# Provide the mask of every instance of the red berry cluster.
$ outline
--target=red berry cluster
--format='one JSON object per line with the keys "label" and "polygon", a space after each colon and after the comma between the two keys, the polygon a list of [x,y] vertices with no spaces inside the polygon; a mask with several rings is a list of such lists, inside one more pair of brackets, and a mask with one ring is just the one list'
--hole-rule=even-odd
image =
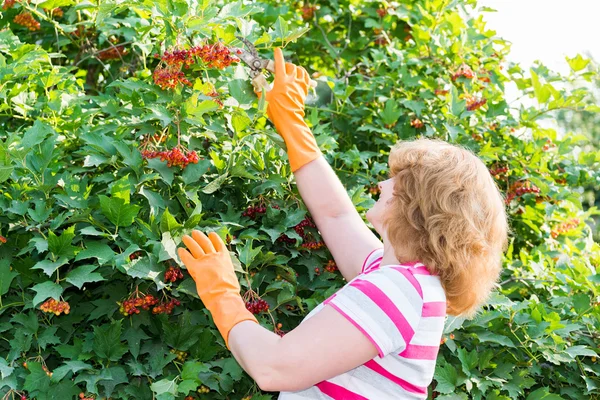
{"label": "red berry cluster", "polygon": [[317,250],[325,246],[325,245],[324,241],[314,241],[310,242],[306,242],[302,244],[302,247],[306,249],[313,250]]}
{"label": "red berry cluster", "polygon": [[2,8],[5,10],[12,8],[16,1],[17,0],[5,0]]}
{"label": "red berry cluster", "polygon": [[129,259],[132,261],[142,256],[144,254],[140,251],[137,251],[130,254]]}
{"label": "red berry cluster", "polygon": [[35,31],[40,29],[41,27],[40,23],[28,12],[22,12],[14,17],[13,21],[17,24],[23,26],[27,28],[31,31]]}
{"label": "red berry cluster", "polygon": [[96,399],[92,396],[94,395],[89,395],[89,398],[84,392],[80,392],[79,395],[79,399],[82,400],[94,400]]}
{"label": "red berry cluster", "polygon": [[497,177],[500,175],[509,171],[509,167],[506,165],[502,166],[496,165],[490,169],[490,174],[495,177]]}
{"label": "red berry cluster", "polygon": [[512,185],[511,189],[506,199],[506,204],[509,204],[515,197],[525,195],[523,194],[531,193],[540,194],[540,189],[528,181],[524,182],[520,181]]}
{"label": "red berry cluster", "polygon": [[302,14],[302,19],[305,21],[309,21],[313,19],[314,13],[318,7],[309,5],[304,5],[301,10]]}
{"label": "red berry cluster", "polygon": [[180,67],[185,64],[186,68],[195,63],[195,57],[199,58],[210,68],[214,68],[223,69],[240,60],[232,54],[229,48],[228,48],[220,42],[215,42],[217,43],[194,46],[189,49],[175,49],[171,51],[166,51],[161,58],[167,65],[176,66]]}
{"label": "red berry cluster", "polygon": [[140,313],[139,307],[144,308],[142,309],[147,310],[152,306],[158,303],[158,299],[150,294],[145,295],[141,297],[138,297],[140,293],[136,291],[132,295],[129,299],[125,300],[122,304],[118,303],[120,306],[119,310],[122,314],[126,316]]}
{"label": "red berry cluster", "polygon": [[551,139],[547,139],[546,142],[543,147],[543,151],[547,151],[551,148],[556,148],[556,144],[553,143]]}
{"label": "red berry cluster", "polygon": [[175,306],[179,306],[181,304],[179,300],[172,298],[169,302],[164,302],[154,307],[152,311],[155,314],[160,314],[162,313],[171,314],[173,309]]}
{"label": "red berry cluster", "polygon": [[574,218],[570,220],[563,222],[559,224],[552,229],[551,234],[552,238],[556,239],[559,235],[575,228],[580,224],[580,220],[578,218]]}
{"label": "red berry cluster", "polygon": [[273,331],[281,337],[283,337],[287,332],[282,330],[282,323],[278,323]]}
{"label": "red berry cluster", "polygon": [[453,82],[454,81],[460,77],[464,77],[468,79],[472,79],[476,76],[475,75],[473,71],[468,65],[464,64],[462,64],[452,76],[451,78]]}
{"label": "red berry cluster", "polygon": [[418,118],[414,118],[416,119],[411,120],[410,125],[415,128],[418,129],[424,127],[424,123]]}
{"label": "red berry cluster", "polygon": [[444,96],[449,93],[449,90],[441,89],[435,89],[435,95]]}
{"label": "red berry cluster", "polygon": [[108,48],[100,50],[97,55],[98,59],[103,60],[103,61],[108,60],[121,59],[124,55],[128,54],[128,51],[123,44],[115,46],[112,46]]}
{"label": "red berry cluster", "polygon": [[[319,249],[325,246],[325,243],[322,241],[311,241],[313,238],[311,234],[307,234],[305,231],[306,228],[316,228],[316,226],[310,217],[306,215],[305,219],[295,226],[294,229],[302,238],[304,242],[302,245],[303,248],[314,250]],[[290,244],[294,244],[296,240],[284,234],[282,234],[277,240],[277,241]]]}
{"label": "red berry cluster", "polygon": [[247,309],[248,310],[254,314],[258,314],[269,309],[269,305],[265,300],[258,298],[259,299],[247,301],[245,304]]}
{"label": "red berry cluster", "polygon": [[58,7],[51,10],[49,9],[44,9],[44,11],[48,14],[52,14],[52,16],[57,18],[61,18],[64,14],[63,10],[60,8]]}
{"label": "red berry cluster", "polygon": [[380,189],[378,185],[368,186],[368,190],[371,195],[375,196],[380,194]]}
{"label": "red berry cluster", "polygon": [[7,242],[7,238],[1,235],[0,236],[0,241],[1,243],[5,243]]}
{"label": "red berry cluster", "polygon": [[479,98],[472,96],[467,96],[466,99],[466,109],[469,111],[473,111],[478,109],[485,105],[487,101],[487,99],[483,98]]}
{"label": "red berry cluster", "polygon": [[258,214],[264,214],[266,211],[266,207],[262,206],[249,206],[242,214],[242,216],[248,217],[253,220],[255,219],[257,213]]}
{"label": "red berry cluster", "polygon": [[224,104],[222,100],[219,97],[219,93],[215,91],[213,91],[207,94],[208,96],[213,97],[213,101],[217,103],[221,109],[222,107],[223,109]]}
{"label": "red berry cluster", "polygon": [[62,313],[69,314],[70,310],[70,306],[68,302],[64,301],[58,301],[53,298],[50,298],[43,303],[40,307],[41,310],[48,313],[53,313],[57,316]]}
{"label": "red berry cluster", "polygon": [[382,35],[378,35],[376,39],[374,41],[375,44],[381,46],[385,46],[389,44],[388,38],[385,35],[381,34]]}
{"label": "red berry cluster", "polygon": [[183,71],[176,67],[170,66],[163,67],[159,66],[154,70],[153,75],[154,82],[164,90],[167,89],[174,89],[180,84],[192,87],[192,84],[186,77]]}
{"label": "red berry cluster", "polygon": [[329,260],[327,264],[324,268],[327,271],[331,273],[333,273],[338,270],[337,264],[336,264],[334,260]]}
{"label": "red berry cluster", "polygon": [[488,71],[483,70],[479,72],[478,80],[486,83],[490,83],[491,81]]}
{"label": "red berry cluster", "polygon": [[387,15],[387,11],[388,10],[384,9],[381,8],[376,10],[377,14],[382,18],[386,15]]}
{"label": "red berry cluster", "polygon": [[170,282],[174,282],[180,279],[183,279],[183,274],[180,268],[175,268],[177,267],[170,266],[166,272],[165,273],[165,281]]}
{"label": "red berry cluster", "polygon": [[188,164],[192,163],[197,164],[199,159],[198,154],[194,151],[189,151],[185,154],[181,151],[180,147],[176,147],[172,149],[164,151],[157,151],[143,150],[141,153],[143,157],[148,159],[155,158],[160,158],[161,161],[167,161],[167,167],[175,166],[180,166],[183,170]]}

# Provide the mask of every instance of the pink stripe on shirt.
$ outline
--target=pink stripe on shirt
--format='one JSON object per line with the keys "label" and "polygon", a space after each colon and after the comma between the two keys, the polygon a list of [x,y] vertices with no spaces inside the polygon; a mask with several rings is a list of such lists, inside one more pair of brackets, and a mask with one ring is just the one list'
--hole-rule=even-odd
{"label": "pink stripe on shirt", "polygon": [[371,360],[363,365],[385,377],[397,384],[407,391],[423,395],[427,395],[427,388],[414,385],[392,374],[377,363],[373,360]]}
{"label": "pink stripe on shirt", "polygon": [[404,339],[405,343],[409,343],[415,332],[404,316],[389,297],[380,289],[372,283],[365,280],[357,279],[349,285],[359,290],[372,300],[391,320],[398,329]]}
{"label": "pink stripe on shirt", "polygon": [[424,302],[422,312],[422,317],[446,317],[446,302]]}
{"label": "pink stripe on shirt", "polygon": [[423,298],[423,292],[421,286],[417,280],[414,276],[408,269],[401,267],[392,267],[392,269],[397,271],[401,273],[412,285],[416,290],[421,298],[422,300]]}
{"label": "pink stripe on shirt", "polygon": [[384,357],[384,353],[378,344],[356,321],[343,311],[339,307],[333,303],[329,303],[330,299],[327,299],[323,304],[328,305],[332,307],[341,314],[358,329],[371,341],[377,350],[379,357]]}
{"label": "pink stripe on shirt", "polygon": [[315,385],[321,392],[330,397],[336,400],[368,400],[368,398],[362,396],[356,393],[350,391],[340,386],[333,383],[327,381],[323,381]]}
{"label": "pink stripe on shirt", "polygon": [[439,350],[439,346],[433,346],[415,345],[409,344],[398,356],[409,359],[430,360],[436,360]]}
{"label": "pink stripe on shirt", "polygon": [[428,275],[432,275],[429,271],[425,266],[419,266],[421,267],[416,267],[411,269],[411,272],[414,274]]}
{"label": "pink stripe on shirt", "polygon": [[363,265],[361,271],[362,273],[365,269],[366,263],[374,252],[380,250],[381,250],[381,248],[377,248],[377,249],[372,250],[365,259],[363,263]]}

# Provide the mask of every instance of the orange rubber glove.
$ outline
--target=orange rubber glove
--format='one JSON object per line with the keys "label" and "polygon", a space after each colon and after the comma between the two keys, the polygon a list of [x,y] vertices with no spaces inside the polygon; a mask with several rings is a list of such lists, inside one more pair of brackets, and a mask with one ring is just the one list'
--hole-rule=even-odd
{"label": "orange rubber glove", "polygon": [[[308,93],[310,77],[307,71],[303,68],[290,63],[285,63],[281,48],[276,48],[274,52],[275,76],[272,90],[266,92],[267,108],[267,114],[286,143],[288,156],[293,173],[304,165],[321,156],[321,152],[311,131],[304,120],[304,102]],[[260,98],[262,93],[254,91]]]}
{"label": "orange rubber glove", "polygon": [[231,329],[238,323],[245,320],[251,320],[258,323],[254,315],[246,309],[245,304],[240,295],[240,286],[236,276],[229,252],[219,235],[211,231],[208,236],[197,230],[192,230],[192,237],[185,235],[183,241],[189,250],[178,248],[178,255],[196,283],[197,292],[205,306],[211,313],[215,324],[223,337],[228,348],[228,335]]}

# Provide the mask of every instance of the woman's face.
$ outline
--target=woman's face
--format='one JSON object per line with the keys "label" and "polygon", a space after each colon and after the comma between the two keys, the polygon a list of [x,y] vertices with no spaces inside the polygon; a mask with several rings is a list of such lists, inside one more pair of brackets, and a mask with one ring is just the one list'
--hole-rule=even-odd
{"label": "woman's face", "polygon": [[383,236],[383,218],[393,196],[394,181],[391,177],[390,179],[383,181],[378,184],[380,191],[380,195],[378,200],[371,209],[367,211],[366,216],[367,220],[371,223],[380,236]]}

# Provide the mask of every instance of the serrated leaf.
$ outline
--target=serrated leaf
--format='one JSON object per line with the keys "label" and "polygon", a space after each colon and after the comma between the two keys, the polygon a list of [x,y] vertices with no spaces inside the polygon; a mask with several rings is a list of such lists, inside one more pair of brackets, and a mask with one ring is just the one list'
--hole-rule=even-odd
{"label": "serrated leaf", "polygon": [[29,374],[25,378],[24,389],[28,391],[31,397],[36,397],[38,393],[45,393],[49,388],[51,383],[50,378],[43,369],[41,363],[37,362],[28,362],[28,368]]}
{"label": "serrated leaf", "polygon": [[76,225],[72,225],[72,226],[64,230],[60,236],[55,235],[53,231],[49,231],[48,239],[48,250],[52,253],[57,257],[64,257],[68,259],[72,258],[75,254],[78,248],[70,244],[75,236],[74,230]]}
{"label": "serrated leaf", "polygon": [[151,338],[145,333],[141,327],[136,328],[134,327],[129,327],[124,334],[123,337],[128,343],[130,353],[137,359],[140,349],[141,341],[145,339]]}
{"label": "serrated leaf", "polygon": [[202,190],[205,194],[211,194],[215,192],[220,189],[221,185],[224,183],[228,176],[227,172],[218,177],[214,180],[205,186]]}
{"label": "serrated leaf", "polygon": [[566,57],[566,59],[569,65],[574,72],[577,72],[582,70],[590,63],[590,59],[585,59],[579,54],[577,54],[576,57],[572,58]]}
{"label": "serrated leaf", "polygon": [[46,327],[42,333],[37,336],[37,340],[38,344],[42,349],[46,349],[47,346],[51,344],[57,344],[61,343],[60,337],[56,336],[56,332],[58,328],[57,326]]}
{"label": "serrated leaf", "polygon": [[127,227],[132,224],[141,207],[137,205],[128,204],[127,205],[123,199],[115,197],[109,198],[104,195],[100,195],[99,198],[103,214],[117,227]]}
{"label": "serrated leaf", "polygon": [[163,379],[162,380],[155,382],[150,385],[151,390],[157,395],[162,395],[160,394],[168,393],[173,395],[177,394],[177,390],[178,386],[175,379],[171,380]]}
{"label": "serrated leaf", "polygon": [[53,373],[51,379],[52,382],[58,382],[64,378],[70,371],[75,375],[78,371],[85,370],[94,370],[93,366],[82,361],[74,360],[70,360],[72,361],[67,361],[61,366],[57,368],[52,371]]}
{"label": "serrated leaf", "polygon": [[59,267],[68,263],[68,259],[65,257],[61,257],[60,259],[54,262],[48,260],[44,260],[40,261],[33,266],[32,269],[41,269],[49,277],[53,276],[52,275]]}
{"label": "serrated leaf", "polygon": [[121,334],[121,320],[118,320],[111,323],[100,326],[94,326],[94,336],[93,349],[96,354],[101,358],[112,361],[118,361],[127,351],[127,346],[122,343],[120,338]]}
{"label": "serrated leaf", "polygon": [[457,383],[458,375],[455,368],[449,364],[447,364],[442,367],[436,367],[435,375],[434,378],[437,383],[436,386],[436,391],[437,391],[443,394],[454,393]]}
{"label": "serrated leaf", "polygon": [[92,282],[97,282],[105,280],[100,273],[92,272],[99,267],[96,265],[84,265],[79,267],[78,267],[68,273],[65,280],[80,289],[85,283]]}
{"label": "serrated leaf", "polygon": [[116,254],[107,243],[96,241],[91,241],[85,243],[86,248],[78,253],[75,259],[77,261],[90,258],[97,258],[99,265],[103,265],[109,262],[114,258]]}
{"label": "serrated leaf", "polygon": [[2,259],[0,262],[0,296],[7,294],[9,290],[12,282],[17,275],[18,277],[18,273],[14,271],[11,271],[10,260],[6,259]]}
{"label": "serrated leaf", "polygon": [[32,302],[34,307],[50,297],[51,297],[58,301],[64,289],[59,285],[51,281],[47,281],[36,285],[30,288],[32,290],[36,292],[36,294]]}
{"label": "serrated leaf", "polygon": [[11,375],[14,370],[14,367],[10,367],[5,359],[0,357],[0,375],[2,379],[4,379],[9,376]]}
{"label": "serrated leaf", "polygon": [[161,219],[160,226],[161,232],[170,232],[173,230],[181,228],[182,226],[169,211],[167,207],[163,213]]}

